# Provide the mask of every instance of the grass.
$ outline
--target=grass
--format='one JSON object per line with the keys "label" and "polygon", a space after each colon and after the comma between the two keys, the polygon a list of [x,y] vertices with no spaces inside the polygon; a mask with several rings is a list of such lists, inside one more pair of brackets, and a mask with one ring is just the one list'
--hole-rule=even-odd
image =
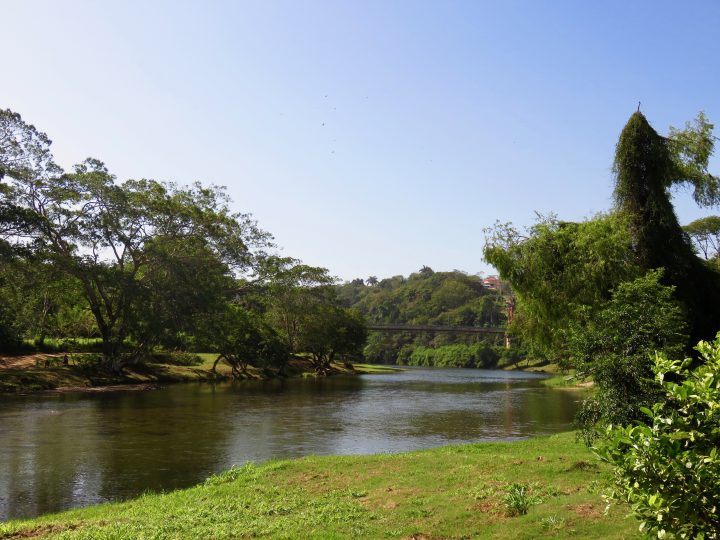
{"label": "grass", "polygon": [[[322,457],[244,465],[208,479],[203,485],[166,494],[147,494],[130,501],[80,509],[23,521],[0,523],[0,538],[125,539],[268,538],[513,538],[638,538],[636,521],[624,517],[627,508],[612,507],[606,516],[598,488],[608,474],[604,467],[576,466],[594,459],[570,432],[558,435],[511,443],[482,443],[391,455]],[[510,516],[504,501],[514,485],[521,485],[524,496],[530,500],[525,514]]]}
{"label": "grass", "polygon": [[591,385],[590,379],[578,380],[574,377],[575,369],[565,370],[557,363],[550,363],[544,360],[534,359],[528,358],[512,365],[501,367],[505,370],[520,370],[532,372],[545,373],[553,376],[542,380],[541,384],[549,387],[574,389],[572,388],[586,388]]}
{"label": "grass", "polygon": [[364,374],[380,374],[393,373],[403,371],[403,369],[395,366],[376,364],[354,363],[353,367],[356,372]]}

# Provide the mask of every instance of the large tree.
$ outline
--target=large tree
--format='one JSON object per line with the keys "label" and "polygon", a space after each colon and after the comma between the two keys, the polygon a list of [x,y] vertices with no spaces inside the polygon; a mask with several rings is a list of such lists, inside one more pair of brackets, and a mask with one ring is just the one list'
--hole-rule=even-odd
{"label": "large tree", "polygon": [[683,230],[689,237],[705,260],[711,261],[717,264],[720,258],[720,216],[707,216],[698,219],[684,226]]}
{"label": "large tree", "polygon": [[[139,318],[156,316],[153,295],[160,276],[178,276],[179,270],[192,265],[198,278],[210,270],[229,276],[247,270],[254,262],[253,248],[264,245],[268,238],[247,215],[234,213],[228,207],[229,201],[222,189],[198,184],[186,187],[149,180],[128,180],[120,184],[98,160],[87,160],[66,174],[53,161],[48,137],[10,111],[0,111],[0,165],[6,181],[4,205],[14,213],[28,216],[27,225],[9,230],[4,237],[44,255],[49,262],[64,273],[77,279],[103,340],[103,357],[115,369],[120,369],[124,360],[122,350],[128,338],[141,338]],[[191,309],[183,314],[193,316]]]}
{"label": "large tree", "polygon": [[499,224],[488,230],[484,254],[486,259],[497,268],[502,278],[510,282],[516,297],[516,313],[510,329],[520,335],[533,354],[561,361],[567,359],[567,331],[581,309],[587,314],[595,314],[610,298],[612,289],[620,282],[637,277],[641,274],[632,252],[631,240],[627,233],[628,222],[621,214],[600,215],[585,222],[563,222],[552,216],[541,219],[524,233],[509,224]]}
{"label": "large tree", "polygon": [[624,281],[631,280],[657,268],[663,268],[663,285],[675,286],[675,296],[686,310],[689,322],[690,343],[712,337],[720,320],[720,276],[696,257],[688,239],[679,226],[670,198],[670,191],[677,186],[691,186],[696,201],[703,206],[720,203],[719,179],[708,172],[708,160],[713,151],[712,126],[702,114],[682,130],[672,128],[667,139],[656,133],[640,112],[631,115],[618,140],[614,165],[616,177],[615,208],[611,214],[580,223],[566,223],[553,218],[542,220],[524,235],[510,225],[499,224],[489,231],[484,257],[498,268],[501,277],[511,282],[518,299],[517,312],[513,326],[541,353],[561,358],[566,355],[566,334],[579,308],[596,312],[609,300],[611,291]]}
{"label": "large tree", "polygon": [[628,216],[634,253],[640,266],[645,270],[664,268],[663,283],[676,287],[675,294],[686,309],[690,328],[690,343],[714,337],[720,318],[720,274],[707,266],[696,256],[676,217],[670,198],[670,190],[674,185],[688,184],[694,187],[695,200],[705,205],[717,204],[719,200],[718,178],[707,173],[707,162],[713,149],[712,126],[700,115],[695,130],[691,125],[684,131],[672,130],[669,138],[661,137],[650,125],[642,113],[635,112],[622,131],[617,145],[614,166],[616,181],[614,194],[617,210]]}

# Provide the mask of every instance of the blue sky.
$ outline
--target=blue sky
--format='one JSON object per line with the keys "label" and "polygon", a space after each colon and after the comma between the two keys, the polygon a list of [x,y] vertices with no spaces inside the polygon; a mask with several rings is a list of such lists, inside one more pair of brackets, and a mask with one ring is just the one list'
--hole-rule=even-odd
{"label": "blue sky", "polygon": [[[146,177],[185,183],[197,180],[226,186],[237,210],[252,213],[288,255],[325,268],[342,278],[407,274],[425,265],[441,270],[493,273],[482,260],[483,229],[499,220],[527,226],[538,212],[574,221],[611,207],[611,163],[618,134],[640,100],[649,120],[661,134],[705,111],[711,121],[720,122],[717,29],[720,25],[720,2],[618,2],[459,2],[455,1],[243,2],[124,1],[120,2],[5,0],[2,5],[0,107],[9,107],[50,135],[57,160],[66,168],[90,155],[103,160],[119,179]],[[681,223],[719,211],[699,208],[682,192],[675,197]],[[714,158],[711,169],[720,174],[720,161]]]}

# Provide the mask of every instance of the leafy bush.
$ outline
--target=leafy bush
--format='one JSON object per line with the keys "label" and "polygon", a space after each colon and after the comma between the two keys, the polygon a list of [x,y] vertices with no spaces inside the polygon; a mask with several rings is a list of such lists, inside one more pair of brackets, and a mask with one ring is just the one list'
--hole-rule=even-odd
{"label": "leafy bush", "polygon": [[641,407],[649,407],[661,394],[661,389],[652,379],[652,357],[655,351],[663,350],[673,357],[681,357],[687,340],[683,309],[674,298],[674,288],[662,285],[662,270],[656,270],[634,280],[621,283],[612,293],[611,299],[596,313],[583,313],[571,326],[567,335],[571,357],[579,378],[592,377],[598,390],[593,397],[585,401],[577,419],[586,442],[591,442],[597,435],[596,427],[611,424],[627,425],[642,418]]}
{"label": "leafy bush", "polygon": [[491,368],[496,366],[499,358],[497,353],[491,346],[481,343],[476,343],[471,345],[458,344],[454,345],[447,345],[435,348],[419,346],[412,351],[403,361],[409,365],[443,367],[478,368]]}
{"label": "leafy bush", "polygon": [[629,502],[635,514],[641,521],[640,529],[656,535],[660,538],[670,533],[682,538],[699,538],[714,539],[720,536],[720,332],[714,343],[700,342],[696,348],[704,362],[691,370],[692,360],[677,361],[669,360],[665,354],[656,355],[654,366],[655,378],[665,394],[665,399],[642,411],[650,420],[650,425],[640,424],[628,427],[608,427],[609,441],[596,451],[599,456],[614,466],[614,490],[611,494],[612,498]]}

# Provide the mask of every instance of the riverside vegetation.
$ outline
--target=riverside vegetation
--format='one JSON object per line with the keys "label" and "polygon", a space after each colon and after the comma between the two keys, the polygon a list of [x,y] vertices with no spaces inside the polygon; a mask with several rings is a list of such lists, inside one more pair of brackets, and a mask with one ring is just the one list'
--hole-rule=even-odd
{"label": "riverside vegetation", "polygon": [[[146,180],[117,183],[100,161],[88,160],[67,174],[52,161],[47,137],[9,110],[0,114],[0,176],[10,180],[1,189],[0,335],[6,348],[32,335],[39,347],[47,335],[100,337],[102,365],[115,372],[145,361],[156,350],[216,350],[234,377],[246,377],[252,368],[286,371],[291,355],[302,355],[319,375],[328,375],[332,361],[362,356],[381,360],[385,345],[379,337],[366,344],[364,317],[380,322],[470,322],[478,326],[500,324],[501,300],[477,288],[480,281],[457,272],[438,277],[427,267],[406,279],[356,281],[338,288],[326,270],[268,254],[271,239],[246,215],[231,213],[222,190],[195,185],[188,188]],[[621,132],[615,155],[615,207],[609,212],[580,223],[563,222],[551,215],[524,232],[502,222],[487,231],[485,257],[511,286],[518,305],[510,329],[530,360],[556,364],[595,381],[595,391],[578,416],[582,437],[612,465],[618,488],[636,472],[624,459],[630,452],[659,474],[615,493],[655,533],[716,538],[718,529],[716,495],[718,475],[717,374],[720,342],[710,346],[720,320],[720,280],[711,219],[680,227],[669,196],[672,186],[689,185],[701,207],[720,204],[720,181],[707,170],[714,147],[713,127],[701,113],[694,122],[661,137],[638,110]],[[313,534],[317,536],[536,536],[543,534],[628,537],[638,524],[618,518],[624,509],[613,508],[610,519],[595,514],[599,494],[576,490],[571,481],[581,476],[596,488],[608,472],[567,435],[507,445],[473,445],[391,456],[315,458],[234,469],[190,490],[2,525],[3,536],[120,537],[142,534],[164,537]],[[391,358],[423,363],[450,362],[449,347],[458,347],[459,362],[484,365],[483,346],[423,338],[390,343]],[[687,498],[698,511],[689,515],[677,501]],[[654,351],[661,351],[671,359],[653,365]],[[685,355],[684,370],[672,363]],[[681,492],[671,483],[681,478]]]}
{"label": "riverside vegetation", "polygon": [[50,138],[9,109],[0,111],[0,352],[45,351],[51,338],[97,341],[96,356],[84,356],[85,371],[111,372],[120,379],[125,368],[135,371],[160,351],[214,352],[235,378],[249,377],[251,368],[285,375],[290,359],[302,355],[318,375],[330,373],[332,361],[359,358],[366,335],[363,319],[356,311],[341,307],[333,285],[336,281],[325,269],[304,265],[298,260],[273,254],[272,238],[247,215],[229,210],[230,201],[222,188],[198,184],[183,186],[146,179],[118,182],[101,161],[89,159],[66,172],[53,160]]}

